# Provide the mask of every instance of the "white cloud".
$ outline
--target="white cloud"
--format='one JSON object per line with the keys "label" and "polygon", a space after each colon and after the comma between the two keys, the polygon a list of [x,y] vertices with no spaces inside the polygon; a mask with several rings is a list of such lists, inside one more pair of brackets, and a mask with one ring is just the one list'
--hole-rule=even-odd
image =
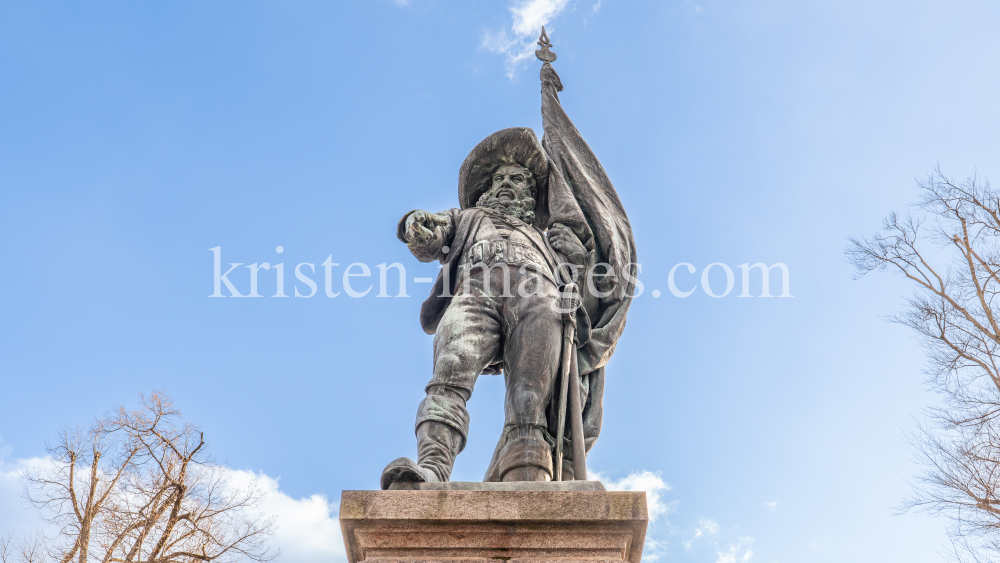
{"label": "white cloud", "polygon": [[615,481],[597,472],[591,472],[590,479],[601,481],[609,491],[645,491],[647,495],[647,503],[650,525],[659,517],[667,515],[673,511],[677,501],[665,502],[661,497],[662,492],[670,491],[671,487],[662,480],[659,472],[654,473],[646,470],[642,470],[631,474],[621,480]]}
{"label": "white cloud", "polygon": [[667,542],[657,540],[647,535],[643,548],[642,561],[653,562],[657,561],[666,554]]}
{"label": "white cloud", "polygon": [[0,458],[0,536],[43,529],[45,525],[32,508],[22,496],[24,489],[20,474],[27,469],[40,466],[48,463],[48,458],[36,458],[17,460],[7,462]]}
{"label": "white cloud", "polygon": [[748,563],[752,560],[753,552],[752,550],[753,538],[747,537],[741,537],[736,545],[731,545],[728,551],[722,552],[717,552],[718,557],[716,563]]}
{"label": "white cloud", "polygon": [[763,503],[764,505],[769,507],[770,511],[775,511],[776,509],[777,504],[778,504],[776,500],[774,500],[770,502],[765,502]]}
{"label": "white cloud", "polygon": [[692,538],[684,543],[685,549],[691,549],[692,545],[697,539],[706,535],[710,535],[715,534],[718,530],[718,524],[712,520],[708,519],[702,519],[696,529]]}
{"label": "white cloud", "polygon": [[704,7],[700,6],[692,0],[685,0],[685,3],[688,7],[690,13],[697,15],[702,13],[706,10]]}
{"label": "white cloud", "polygon": [[264,474],[250,471],[230,470],[230,484],[239,487],[245,487],[254,481],[264,493],[260,507],[263,513],[276,517],[277,529],[271,543],[272,547],[281,550],[282,555],[280,559],[283,563],[317,563],[346,562],[346,555],[338,519],[337,503],[318,494],[296,499],[280,490],[279,480]]}
{"label": "white cloud", "polygon": [[510,9],[514,17],[513,31],[520,36],[529,36],[540,33],[542,26],[546,25],[568,5],[569,0],[523,0]]}
{"label": "white cloud", "polygon": [[535,44],[543,26],[547,25],[566,9],[571,0],[518,0],[510,9],[513,20],[510,30],[488,31],[483,36],[482,47],[492,52],[505,55],[505,67],[509,78],[513,80],[517,68],[522,62],[531,58],[535,49]]}

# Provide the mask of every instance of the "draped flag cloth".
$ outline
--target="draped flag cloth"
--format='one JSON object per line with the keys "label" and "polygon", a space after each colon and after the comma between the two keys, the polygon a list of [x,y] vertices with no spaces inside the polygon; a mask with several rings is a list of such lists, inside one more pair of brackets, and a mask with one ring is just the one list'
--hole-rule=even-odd
{"label": "draped flag cloth", "polygon": [[[591,329],[579,335],[577,352],[586,451],[594,445],[601,431],[605,368],[625,327],[627,311],[635,292],[638,266],[634,238],[627,215],[615,189],[598,159],[562,107],[558,95],[563,89],[559,76],[549,63],[544,63],[540,74],[544,136],[541,143],[548,161],[548,177],[546,194],[548,218],[546,229],[560,223],[572,230],[590,253],[588,271],[593,271],[588,284],[586,276],[581,276],[579,282],[584,307]],[[497,457],[508,439],[503,433],[485,480],[496,480]],[[554,396],[548,410],[549,431],[554,436],[559,398]]]}

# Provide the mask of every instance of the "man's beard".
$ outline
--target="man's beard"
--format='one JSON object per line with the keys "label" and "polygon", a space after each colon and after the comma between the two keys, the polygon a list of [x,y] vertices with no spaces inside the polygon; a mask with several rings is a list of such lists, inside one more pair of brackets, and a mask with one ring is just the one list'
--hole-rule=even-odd
{"label": "man's beard", "polygon": [[533,210],[535,206],[535,199],[528,197],[503,201],[491,195],[489,191],[482,195],[477,203],[477,206],[492,209],[497,211],[504,215],[513,216],[521,220],[530,225],[533,221],[535,215]]}

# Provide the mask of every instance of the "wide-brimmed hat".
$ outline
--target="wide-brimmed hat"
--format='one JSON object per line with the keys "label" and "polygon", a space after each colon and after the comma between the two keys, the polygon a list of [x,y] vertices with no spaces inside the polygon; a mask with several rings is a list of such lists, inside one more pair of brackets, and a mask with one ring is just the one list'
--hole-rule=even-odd
{"label": "wide-brimmed hat", "polygon": [[518,127],[500,130],[488,136],[475,146],[466,158],[459,171],[458,192],[461,209],[473,208],[480,198],[490,187],[492,174],[499,166],[507,164],[518,164],[530,171],[536,181],[535,208],[535,217],[534,224],[544,228],[548,219],[547,187],[549,174],[547,158],[540,142],[531,128]]}

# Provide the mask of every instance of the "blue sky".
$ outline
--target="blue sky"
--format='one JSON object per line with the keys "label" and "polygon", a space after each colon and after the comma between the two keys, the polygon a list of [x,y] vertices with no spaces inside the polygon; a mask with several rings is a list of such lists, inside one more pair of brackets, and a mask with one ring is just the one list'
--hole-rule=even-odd
{"label": "blue sky", "polygon": [[[883,216],[915,199],[915,181],[939,164],[947,175],[999,178],[1000,6],[990,2],[597,1],[364,1],[66,2],[9,0],[0,5],[0,496],[0,532],[30,525],[16,496],[16,469],[44,455],[44,444],[63,426],[85,422],[142,391],[165,389],[202,426],[218,459],[268,484],[286,562],[309,563],[341,558],[335,509],[342,489],[376,488],[381,467],[398,455],[414,455],[413,417],[431,368],[431,338],[420,330],[416,316],[427,288],[411,278],[435,275],[435,266],[418,263],[394,237],[395,221],[408,210],[454,208],[457,168],[474,143],[501,127],[531,126],[541,135],[537,60],[517,56],[546,22],[563,84],[562,102],[614,181],[634,228],[646,294],[636,299],[608,374],[603,433],[588,462],[608,483],[657,491],[663,511],[651,527],[646,559],[716,562],[937,561],[944,544],[943,521],[895,511],[916,472],[905,439],[922,407],[936,400],[922,385],[922,352],[908,332],[881,319],[899,310],[909,287],[888,275],[854,281],[842,255],[846,236],[874,232]],[[285,264],[285,292],[292,295],[296,263],[370,265],[377,288],[364,297],[308,298],[212,299],[212,251],[220,245],[223,262]],[[471,401],[472,435],[452,478],[481,480],[502,424],[502,380],[483,376]],[[706,265],[722,262],[736,271],[736,290],[717,300],[699,290],[682,300],[666,290],[669,269],[682,261],[696,265],[697,275],[678,274],[678,286],[693,287]],[[793,298],[740,298],[739,263],[787,263]],[[404,263],[410,298],[378,298],[376,264]],[[260,294],[274,294],[274,270],[261,272]],[[230,276],[245,292],[248,274]],[[717,267],[712,284],[726,283]]]}

